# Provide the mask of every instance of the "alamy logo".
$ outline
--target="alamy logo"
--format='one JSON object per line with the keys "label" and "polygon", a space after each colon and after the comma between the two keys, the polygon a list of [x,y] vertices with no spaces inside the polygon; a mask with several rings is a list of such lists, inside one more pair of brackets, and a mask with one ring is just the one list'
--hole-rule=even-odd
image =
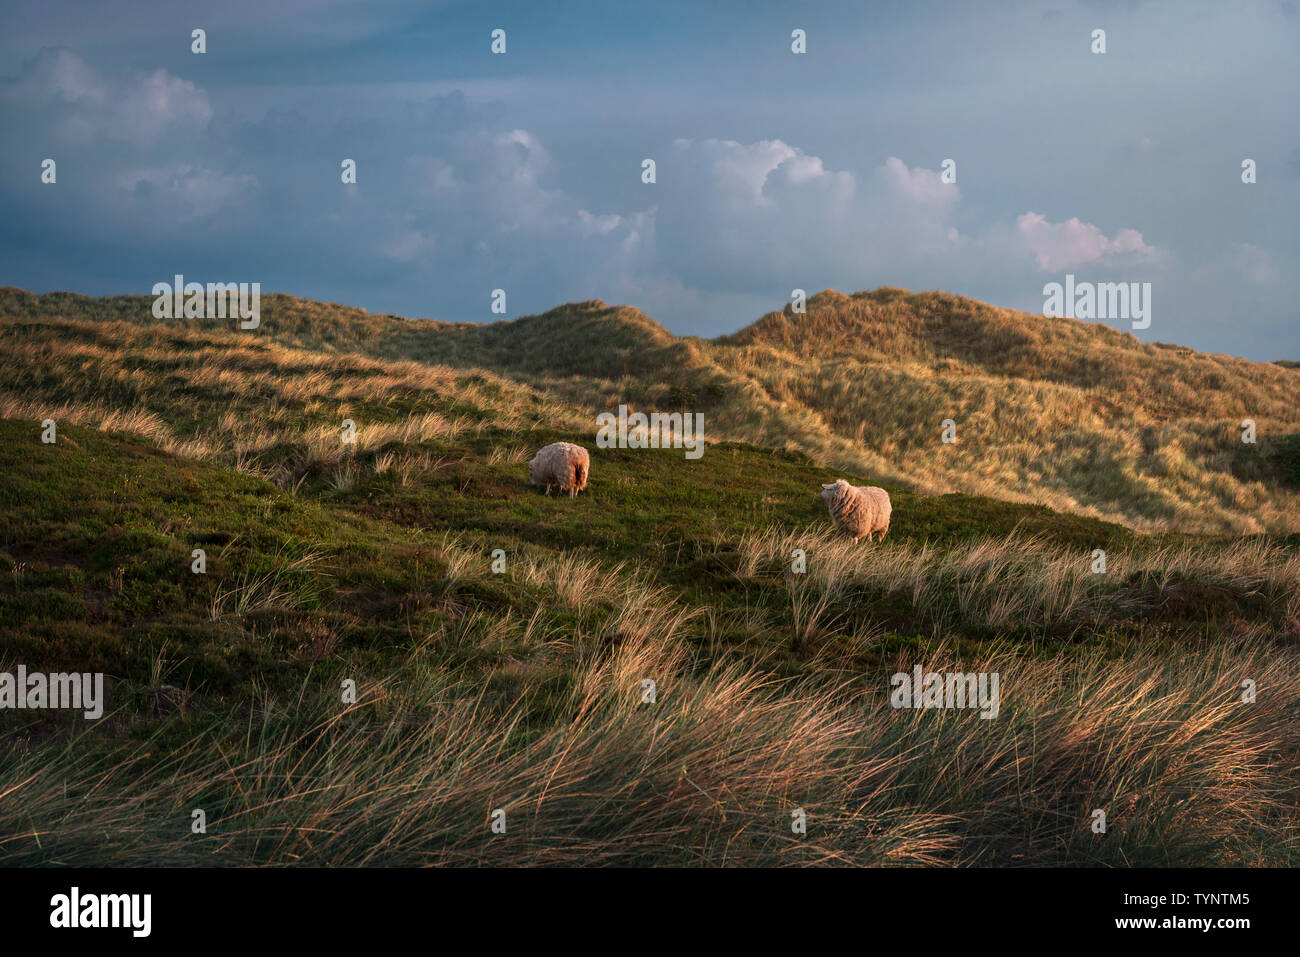
{"label": "alamy logo", "polygon": [[104,700],[103,689],[104,673],[52,673],[28,672],[25,666],[19,665],[14,673],[0,672],[0,709],[64,709],[83,710],[86,720],[99,719],[103,715]]}
{"label": "alamy logo", "polygon": [[1148,329],[1151,322],[1151,282],[1107,283],[1075,282],[1074,274],[1066,274],[1064,285],[1054,282],[1046,284],[1043,288],[1045,299],[1043,310],[1044,316],[1086,319],[1132,320],[1132,329]]}
{"label": "alamy logo", "polygon": [[151,894],[82,894],[77,886],[73,886],[68,894],[56,894],[51,899],[50,925],[54,928],[130,928],[136,938],[148,937],[151,932]]}
{"label": "alamy logo", "polygon": [[905,708],[921,709],[940,708],[980,708],[980,719],[996,719],[1000,706],[1000,673],[951,673],[923,672],[922,666],[916,665],[912,674],[901,672],[892,675],[890,705],[896,709]]}
{"label": "alamy logo", "polygon": [[160,282],[153,285],[152,294],[156,297],[152,309],[153,318],[164,319],[197,318],[240,318],[240,329],[251,330],[260,326],[260,283],[201,283],[195,282],[185,283],[181,274],[175,274],[174,283]]}
{"label": "alamy logo", "polygon": [[615,448],[686,448],[685,459],[694,460],[703,456],[704,413],[652,413],[648,416],[639,412],[628,414],[626,405],[620,404],[617,416],[609,412],[600,413],[597,417],[599,428],[596,438],[596,445],[602,449]]}

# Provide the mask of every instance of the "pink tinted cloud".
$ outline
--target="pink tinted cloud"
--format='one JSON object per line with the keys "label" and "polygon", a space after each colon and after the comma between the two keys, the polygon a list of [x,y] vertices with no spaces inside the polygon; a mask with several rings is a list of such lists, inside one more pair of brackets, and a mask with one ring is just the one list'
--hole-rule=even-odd
{"label": "pink tinted cloud", "polygon": [[1140,232],[1129,228],[1118,229],[1113,238],[1107,236],[1095,225],[1082,222],[1076,217],[1060,223],[1051,223],[1043,215],[1030,211],[1020,216],[1017,221],[1017,236],[1022,247],[1035,258],[1037,265],[1043,270],[1054,271],[1092,263],[1155,263],[1168,257],[1166,250],[1146,244]]}

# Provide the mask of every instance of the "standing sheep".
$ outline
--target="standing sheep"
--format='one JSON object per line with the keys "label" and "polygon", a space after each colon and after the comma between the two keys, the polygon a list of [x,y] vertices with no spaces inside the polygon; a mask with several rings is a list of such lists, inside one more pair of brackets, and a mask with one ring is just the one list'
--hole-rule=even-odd
{"label": "standing sheep", "polygon": [[829,485],[823,483],[821,497],[827,504],[828,510],[837,528],[851,536],[854,542],[864,535],[874,541],[876,533],[883,539],[889,528],[892,508],[888,494],[879,487],[856,487],[841,479]]}
{"label": "standing sheep", "polygon": [[529,472],[531,485],[545,485],[548,496],[552,486],[558,487],[561,492],[567,492],[571,498],[586,487],[590,468],[589,452],[584,448],[568,442],[558,442],[543,447],[529,463]]}

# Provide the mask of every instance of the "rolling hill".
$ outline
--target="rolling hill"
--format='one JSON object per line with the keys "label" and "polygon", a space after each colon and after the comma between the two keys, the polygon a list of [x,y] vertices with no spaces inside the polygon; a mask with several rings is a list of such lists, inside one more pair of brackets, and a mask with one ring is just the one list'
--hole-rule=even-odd
{"label": "rolling hill", "polygon": [[[1294,411],[1300,404],[1300,375],[1288,367],[1148,343],[1102,325],[1004,310],[958,296],[886,288],[850,296],[827,290],[809,300],[806,316],[774,312],[735,334],[714,340],[676,337],[632,307],[610,307],[598,301],[568,304],[537,316],[481,325],[405,319],[280,295],[263,296],[263,325],[252,338],[281,346],[493,372],[591,416],[624,403],[641,410],[685,408],[704,412],[709,437],[799,451],[834,467],[866,473],[929,495],[960,491],[1098,517],[1144,531],[1235,533],[1300,531],[1300,438]],[[62,293],[37,296],[8,288],[0,296],[0,318],[153,324],[147,297],[86,298]],[[957,443],[940,442],[941,422],[956,423]],[[1257,443],[1242,443],[1242,422],[1255,421]],[[198,326],[224,332],[226,323],[199,319]]]}
{"label": "rolling hill", "polygon": [[[102,299],[5,290],[0,299],[0,668],[103,671],[111,684],[111,714],[94,723],[46,711],[0,711],[0,864],[907,864],[980,865],[1291,864],[1299,859],[1300,570],[1279,460],[1210,441],[1252,402],[1263,438],[1283,430],[1294,371],[1138,343],[1105,328],[1053,323],[933,293],[821,294],[798,319],[775,313],[723,340],[678,339],[635,310],[591,301],[491,326],[416,321],[282,296],[263,296],[262,328],[250,335],[216,322],[154,322],[147,297]],[[617,406],[703,409],[711,444],[696,462],[674,449],[595,449],[593,415]],[[1000,714],[891,708],[890,675],[916,667],[1001,674]],[[895,521],[884,544],[855,547],[829,530],[817,485],[838,476],[888,487]],[[557,438],[592,448],[592,486],[577,499],[544,496],[526,482],[527,458]],[[939,418],[961,421],[956,447],[937,443]],[[1110,833],[1090,831],[1092,809],[1108,808]],[[1194,489],[1173,481],[1176,442]],[[488,830],[495,809],[510,821],[507,839]],[[796,807],[812,822],[802,837],[788,827]],[[1241,702],[1243,676],[1259,687],[1258,702]],[[1270,533],[1199,536],[1254,524]],[[1209,390],[1205,397],[1172,384],[1181,375]],[[193,809],[205,810],[207,832],[190,829]],[[41,442],[44,419],[56,421],[57,441]],[[356,443],[340,440],[345,418],[356,423]],[[1037,502],[1073,496],[1066,511]]]}

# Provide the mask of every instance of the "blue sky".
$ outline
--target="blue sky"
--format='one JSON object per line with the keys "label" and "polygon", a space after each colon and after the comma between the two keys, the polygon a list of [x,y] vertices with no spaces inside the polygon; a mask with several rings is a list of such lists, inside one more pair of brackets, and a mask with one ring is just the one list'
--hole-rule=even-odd
{"label": "blue sky", "polygon": [[[1152,323],[1139,337],[1261,359],[1300,358],[1300,20],[1294,2],[830,3],[348,3],[313,0],[139,3],[46,1],[0,6],[0,284],[97,294],[142,293],[179,272],[196,281],[259,281],[264,289],[442,320],[491,321],[491,290],[504,287],[511,318],[588,297],[637,306],[678,334],[716,335],[737,329],[787,301],[792,289],[937,288],[1040,313],[1045,282],[1151,282]],[[342,159],[357,160],[358,183],[340,183]],[[507,54],[490,53],[490,32],[507,30]],[[792,29],[807,31],[807,54],[790,52]],[[207,30],[207,53],[192,54],[190,31]],[[1242,159],[1256,160],[1258,183],[1241,183]],[[56,159],[57,183],[41,183],[41,161]],[[657,183],[641,183],[642,159],[656,160]],[[1107,53],[1091,53],[1091,32],[1106,30]],[[956,161],[957,183],[939,182],[946,158]]]}

